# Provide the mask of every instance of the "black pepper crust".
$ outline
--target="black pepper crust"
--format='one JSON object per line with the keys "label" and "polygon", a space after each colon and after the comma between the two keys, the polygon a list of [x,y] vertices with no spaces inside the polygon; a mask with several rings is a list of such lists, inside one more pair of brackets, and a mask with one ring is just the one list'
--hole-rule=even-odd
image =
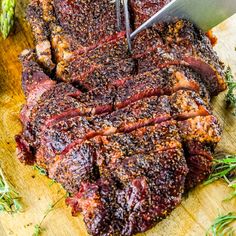
{"label": "black pepper crust", "polygon": [[[37,164],[46,169],[50,178],[60,183],[72,196],[65,201],[71,206],[73,216],[82,213],[88,232],[95,236],[127,236],[146,231],[168,215],[181,201],[182,194],[202,181],[210,174],[214,150],[220,139],[222,130],[217,118],[212,115],[210,104],[210,98],[225,89],[223,67],[211,46],[207,37],[190,22],[181,20],[155,25],[139,34],[133,42],[133,55],[128,53],[123,24],[123,14],[121,32],[117,30],[116,21],[115,4],[107,0],[83,0],[79,1],[69,0],[34,0],[29,4],[28,18],[35,36],[36,50],[25,50],[20,57],[23,67],[22,84],[27,100],[20,115],[24,130],[16,137],[18,157],[25,164]],[[136,26],[169,1],[161,0],[131,0],[130,4],[131,22],[132,26]],[[57,67],[51,74],[54,62]]]}
{"label": "black pepper crust", "polygon": [[[109,97],[110,92],[102,93],[103,89],[96,89],[84,94],[73,86],[63,83],[56,84],[41,95],[31,110],[28,121],[32,129],[27,126],[22,136],[28,141],[18,138],[18,147],[21,151],[20,159],[24,162],[31,163],[35,161],[32,157],[33,153],[27,147],[27,143],[34,147],[36,153],[36,162],[47,169],[50,177],[56,180],[75,196],[67,202],[72,206],[74,214],[82,210],[89,232],[94,235],[106,235],[108,231],[114,235],[129,235],[146,230],[163,218],[179,203],[184,190],[194,186],[208,175],[211,164],[211,151],[219,140],[220,134],[220,128],[212,114],[209,105],[198,93],[198,87],[194,81],[189,85],[188,79],[181,76],[172,77],[169,83],[176,84],[183,80],[184,87],[178,86],[175,93],[172,85],[166,86],[169,96],[140,96],[134,101],[121,105],[132,96],[132,85],[135,92],[144,91],[145,86],[151,89],[159,80],[166,84],[168,77],[158,70],[145,75],[138,75],[135,80],[129,79],[122,80],[109,87],[114,93],[113,97]],[[102,112],[96,115],[81,113],[71,113],[79,110],[83,107],[88,110],[96,104],[100,106],[108,103],[112,105],[110,111]],[[190,142],[199,142],[195,150],[188,149],[187,155],[183,150],[182,144],[191,146]],[[141,208],[134,207],[140,200],[143,204]],[[33,130],[33,142],[27,135]],[[27,74],[32,81],[32,74],[29,69]],[[114,224],[110,225],[106,219],[112,219]],[[149,78],[153,78],[152,83],[147,83]],[[40,91],[41,82],[36,85]],[[107,181],[107,185],[103,185],[103,179]],[[206,156],[207,147],[210,150]],[[90,195],[94,190],[96,195]],[[107,190],[108,186],[113,189]],[[197,174],[197,178],[193,177]]]}

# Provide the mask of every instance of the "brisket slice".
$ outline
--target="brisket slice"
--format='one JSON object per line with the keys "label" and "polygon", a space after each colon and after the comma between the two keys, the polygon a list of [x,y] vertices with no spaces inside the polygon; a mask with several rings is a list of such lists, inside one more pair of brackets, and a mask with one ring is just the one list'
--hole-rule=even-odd
{"label": "brisket slice", "polygon": [[189,171],[186,178],[185,186],[185,190],[187,191],[192,188],[196,186],[204,180],[209,176],[212,170],[213,158],[213,149],[211,144],[206,143],[202,143],[195,141],[188,141],[186,144],[185,149],[187,154],[186,155],[186,160],[189,170]]}
{"label": "brisket slice", "polygon": [[186,180],[186,189],[194,187],[205,179],[210,174],[211,170],[213,157],[212,156],[216,145],[220,140],[222,130],[217,120],[214,116],[207,116],[203,117],[197,116],[199,117],[192,118],[184,121],[178,122],[179,131],[184,143],[186,154],[186,160],[188,164],[189,170]]}
{"label": "brisket slice", "polygon": [[[216,95],[220,92],[226,89],[226,85],[224,79],[224,68],[218,57],[212,47],[210,41],[206,35],[200,30],[192,24],[186,21],[178,21],[168,26],[168,30],[165,34],[165,38],[169,45],[176,50],[181,50],[187,46],[185,45],[190,45],[193,53],[193,56],[187,53],[183,56],[183,60],[192,68],[200,73],[207,87],[212,94]],[[189,34],[189,31],[193,33]],[[210,86],[214,88],[210,89]]]}
{"label": "brisket slice", "polygon": [[46,86],[52,87],[57,83],[52,80],[45,74],[43,70],[36,61],[36,56],[34,51],[32,50],[25,50],[21,53],[20,58],[22,65],[23,70],[22,71],[22,87],[25,95],[29,100],[29,97],[35,96],[36,98],[36,90],[41,88],[43,90],[41,95],[39,97],[49,88]]}
{"label": "brisket slice", "polygon": [[169,95],[176,91],[183,89],[197,91],[195,92],[200,92],[200,86],[198,82],[181,75],[172,74],[172,71],[166,73],[162,70],[157,69],[150,72],[143,73],[136,76],[122,79],[116,81],[111,85],[106,88],[98,88],[91,91],[85,94],[77,96],[79,101],[87,106],[93,108],[91,111],[91,114],[98,114],[106,112],[109,112],[113,109],[119,109],[137,101],[146,97],[159,96],[165,94]]}
{"label": "brisket slice", "polygon": [[27,99],[26,103],[23,108],[21,112],[21,120],[23,124],[25,124],[30,121],[29,120],[32,111],[37,104],[43,94],[47,91],[54,88],[56,84],[56,82],[50,79],[43,71],[36,62],[35,59],[35,53],[31,50],[24,50],[21,55],[20,58],[21,61],[23,66],[22,77],[22,86],[25,96],[26,94]]}
{"label": "brisket slice", "polygon": [[59,114],[62,112],[66,111],[80,107],[80,103],[78,102],[74,99],[67,95],[74,91],[74,92],[78,90],[71,85],[67,84],[56,84],[53,88],[48,90],[42,94],[36,105],[32,108],[28,115],[27,122],[24,121],[25,125],[25,128],[23,132],[24,134],[31,143],[34,143],[36,135],[39,130],[38,127],[42,125],[46,119],[50,117],[55,114]]}
{"label": "brisket slice", "polygon": [[84,60],[80,60],[79,64],[78,66],[78,61],[73,62],[63,71],[69,71],[71,72],[62,75],[58,75],[63,81],[72,83],[80,85],[83,89],[88,90],[92,90],[93,88],[106,86],[115,81],[121,78],[130,76],[134,74],[136,65],[134,59],[123,59],[125,60],[115,62],[110,64],[111,65],[96,64],[89,61]]}
{"label": "brisket slice", "polygon": [[128,78],[117,81],[112,85],[110,85],[106,88],[102,87],[92,90],[87,93],[82,93],[69,84],[60,83],[44,92],[41,97],[37,100],[37,104],[32,108],[27,116],[27,122],[24,121],[26,129],[23,133],[28,137],[33,131],[32,137],[28,140],[34,140],[34,136],[41,131],[41,127],[43,126],[63,119],[80,115],[87,115],[100,114],[114,111],[115,110],[120,109],[146,97],[157,96],[164,94],[171,94],[176,91],[183,89],[197,91],[204,95],[201,88],[200,84],[196,81],[192,79],[189,80],[179,72],[174,75],[171,69],[167,70],[157,70],[138,75],[133,78]]}
{"label": "brisket slice", "polygon": [[96,47],[83,53],[78,52],[74,52],[74,57],[72,61],[66,65],[61,69],[60,65],[58,66],[57,71],[57,77],[67,82],[75,83],[79,84],[88,90],[94,88],[103,86],[115,80],[120,78],[129,76],[134,74],[136,69],[136,65],[134,60],[130,57],[125,36],[125,32],[120,32],[107,39],[107,41],[100,44]]}
{"label": "brisket slice", "polygon": [[100,137],[94,138],[100,141],[103,145],[101,151],[98,150],[97,155],[98,155],[97,160],[100,172],[102,175],[107,177],[112,176],[116,179],[121,183],[125,185],[133,178],[135,178],[144,174],[142,170],[134,172],[127,164],[127,168],[118,168],[124,157],[124,156],[132,156],[136,154],[150,153],[154,153],[165,150],[178,148],[182,149],[181,140],[176,125],[176,121],[169,121],[163,122],[154,126],[144,127],[129,133],[121,134],[117,134],[109,136]]}
{"label": "brisket slice", "polygon": [[[98,157],[95,158],[98,163],[101,176],[117,175],[115,173],[123,170],[116,170],[116,162],[120,160],[118,154],[123,152],[130,155],[134,153],[147,152],[152,152],[154,146],[158,150],[166,149],[166,146],[174,146],[171,148],[179,147],[182,140],[186,149],[187,154],[186,159],[191,162],[191,158],[198,156],[206,161],[211,158],[211,153],[214,149],[215,145],[220,141],[221,129],[215,117],[213,116],[196,116],[196,117],[188,119],[184,121],[165,121],[153,126],[140,128],[127,133],[120,133],[114,134],[114,132],[109,134],[99,133],[95,138],[89,139],[90,144],[93,140],[102,140],[103,146],[100,152],[104,153],[104,158],[100,160]],[[73,159],[76,158],[77,149],[81,146],[84,141],[82,137],[71,143],[69,139],[67,148],[65,148],[65,138],[61,143],[55,138],[51,141],[49,140],[43,144],[40,150],[44,150],[45,154],[50,153],[46,145],[51,146],[51,154],[50,159],[47,160],[45,156],[40,153],[38,162],[47,166],[50,176],[65,186],[66,189],[71,190],[71,185],[66,183],[67,179],[62,180],[59,176],[64,176],[61,163],[71,163],[73,169]],[[204,179],[200,174],[197,179],[192,179],[194,175],[189,175],[189,185],[193,186]],[[73,192],[79,189],[79,185],[82,180],[79,178],[78,183],[74,182]],[[195,169],[200,173],[201,162],[199,160],[199,166],[192,165],[193,174]],[[69,164],[65,166],[64,171],[67,171]],[[195,148],[191,147],[192,143],[196,143]],[[96,149],[98,144],[91,144]],[[55,130],[55,137],[57,137],[58,132]],[[178,140],[177,144],[172,138]],[[148,133],[153,133],[149,138]],[[202,174],[206,170],[202,169]],[[108,167],[106,163],[112,163],[108,165]],[[73,170],[77,171],[77,167]],[[61,134],[61,139],[64,137]],[[61,148],[60,144],[64,145]],[[116,154],[113,154],[115,149]],[[69,180],[74,179],[70,177]],[[59,168],[58,172],[55,171]],[[155,129],[155,135],[153,132]],[[55,151],[57,148],[57,154]],[[128,176],[126,180],[128,181]]]}
{"label": "brisket slice", "polygon": [[134,23],[135,28],[137,28],[143,23],[147,20],[172,0],[131,0],[130,3],[130,9],[131,7]]}
{"label": "brisket slice", "polygon": [[81,45],[86,46],[94,44],[100,41],[105,37],[111,35],[115,33],[120,29],[117,28],[116,13],[115,4],[110,2],[109,0],[99,0],[93,1],[89,0],[83,1],[71,1],[53,0],[55,9],[56,16],[58,20],[64,31],[71,35],[75,40],[79,41]]}
{"label": "brisket slice", "polygon": [[[183,189],[183,184],[187,169],[183,154],[180,150],[171,149],[167,151],[153,153],[149,155],[145,154],[138,154],[128,158],[134,161],[133,165],[137,165],[137,169],[142,169],[146,173],[150,172],[150,177],[142,176],[132,179],[127,186],[120,186],[116,181],[100,179],[94,183],[83,183],[78,194],[71,198],[67,199],[67,203],[71,205],[74,211],[74,215],[81,210],[89,233],[93,235],[130,235],[144,231],[153,226],[158,221],[164,218],[180,202]],[[154,169],[153,166],[160,167]]]}
{"label": "brisket slice", "polygon": [[[137,130],[127,134],[119,134],[112,136],[104,137],[98,136],[75,147],[53,166],[51,174],[55,177],[63,178],[64,183],[73,179],[78,179],[74,184],[76,189],[70,191],[76,191],[78,187],[75,184],[79,184],[80,188],[79,192],[67,201],[73,208],[73,214],[82,211],[89,232],[95,235],[103,235],[108,232],[117,235],[130,235],[134,233],[146,230],[163,217],[179,203],[183,190],[185,177],[187,172],[187,168],[176,126],[172,121],[167,123]],[[93,156],[96,163],[93,175],[94,180],[97,176],[97,169],[101,175],[110,177],[105,179],[111,195],[102,195],[104,177],[93,182],[87,181],[86,177],[80,175],[86,173],[87,162],[91,163],[91,160],[84,161],[81,171],[77,172],[78,170],[76,158],[78,157],[75,150],[84,156],[80,160]],[[65,169],[63,166],[64,162],[67,167],[74,171],[68,171],[72,176],[62,174]],[[92,154],[88,155],[81,150],[90,150]],[[110,172],[109,169],[113,169],[116,164],[116,172]],[[139,144],[138,149],[134,148]],[[61,168],[59,163],[63,163]],[[69,178],[65,181],[65,176]],[[108,223],[112,220],[113,224]]]}
{"label": "brisket slice", "polygon": [[189,22],[184,20],[178,20],[169,24],[162,23],[142,32],[135,38],[134,45],[134,58],[139,59],[139,71],[143,72],[149,69],[148,65],[152,64],[152,67],[161,67],[172,64],[181,65],[185,65],[191,68],[200,74],[204,83],[206,84],[207,88],[212,95],[216,95],[221,91],[225,90],[226,86],[224,79],[224,69],[212,47],[209,40],[202,32]]}

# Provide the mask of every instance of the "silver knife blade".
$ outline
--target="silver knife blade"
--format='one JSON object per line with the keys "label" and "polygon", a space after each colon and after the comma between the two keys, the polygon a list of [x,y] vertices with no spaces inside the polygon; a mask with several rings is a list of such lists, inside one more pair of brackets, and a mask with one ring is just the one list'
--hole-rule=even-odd
{"label": "silver knife blade", "polygon": [[174,0],[168,4],[155,14],[138,28],[130,35],[131,40],[141,31],[149,27],[153,24],[157,22],[164,21],[168,20],[174,17],[183,18],[190,20],[205,32],[209,31],[209,30],[231,16],[236,12],[236,0]]}

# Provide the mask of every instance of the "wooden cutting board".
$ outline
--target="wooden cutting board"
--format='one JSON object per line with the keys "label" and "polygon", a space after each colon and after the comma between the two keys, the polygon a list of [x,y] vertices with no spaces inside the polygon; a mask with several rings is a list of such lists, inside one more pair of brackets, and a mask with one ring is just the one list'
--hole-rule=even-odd
{"label": "wooden cutting board", "polygon": [[[32,235],[34,229],[34,225],[39,223],[50,204],[56,201],[64,195],[64,191],[56,183],[50,187],[50,180],[39,174],[29,166],[22,165],[16,158],[14,137],[21,129],[21,125],[19,119],[19,112],[21,107],[25,100],[21,88],[21,66],[18,61],[17,57],[23,49],[33,47],[32,36],[29,28],[27,24],[24,20],[24,13],[27,2],[24,0],[18,0],[16,14],[17,18],[14,31],[6,41],[0,40],[0,156],[1,164],[8,178],[21,195],[24,208],[24,212],[13,215],[4,214],[0,215],[0,236],[8,235],[19,236],[28,236]],[[236,199],[229,202],[221,202],[226,198],[230,191],[223,182],[219,181],[208,186],[200,186],[190,192],[188,197],[183,200],[180,206],[175,209],[169,217],[147,232],[140,235],[153,236],[199,236],[204,235],[214,218],[217,217],[219,212],[224,213],[231,211],[236,211]],[[46,228],[43,235],[48,236],[87,236],[86,230],[81,216],[75,218],[70,215],[70,209],[65,206],[63,199],[46,218],[42,226]],[[214,30],[218,38],[218,43],[215,47],[215,49],[222,60],[233,69],[235,77],[236,67],[236,14]],[[229,153],[236,153],[236,117],[233,117],[230,112],[224,109],[224,92],[213,101],[214,112],[221,121],[224,127],[224,134],[221,142],[218,146],[217,151],[221,151]]]}

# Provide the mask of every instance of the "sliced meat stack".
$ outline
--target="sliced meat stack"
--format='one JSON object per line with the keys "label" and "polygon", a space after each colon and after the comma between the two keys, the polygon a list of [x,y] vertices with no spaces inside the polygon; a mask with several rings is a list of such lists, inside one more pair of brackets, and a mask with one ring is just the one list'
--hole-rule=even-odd
{"label": "sliced meat stack", "polygon": [[[82,212],[88,232],[95,236],[122,235],[126,236],[145,231],[167,216],[181,201],[182,194],[202,181],[210,174],[214,149],[220,140],[221,128],[217,119],[211,112],[210,99],[226,88],[223,67],[212,48],[209,40],[202,32],[189,22],[184,20],[176,20],[169,24],[161,23],[140,33],[133,42],[133,53],[129,54],[123,25],[117,27],[115,4],[107,0],[90,1],[32,0],[28,10],[28,17],[35,37],[36,49],[23,51],[20,57],[23,66],[22,83],[27,100],[21,112],[23,131],[16,138],[19,159],[26,164],[36,164],[47,170],[48,176],[62,185],[71,195],[66,201],[72,208],[72,215]],[[169,1],[149,0],[145,1],[131,0],[130,7],[132,25],[137,26]]]}

